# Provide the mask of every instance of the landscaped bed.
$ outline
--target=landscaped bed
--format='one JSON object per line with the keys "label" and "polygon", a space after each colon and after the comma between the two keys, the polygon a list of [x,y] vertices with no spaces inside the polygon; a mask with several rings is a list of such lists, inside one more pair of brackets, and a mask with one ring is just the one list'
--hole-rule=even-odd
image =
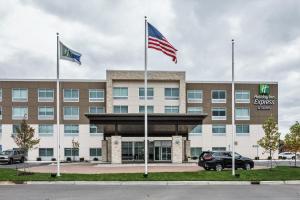
{"label": "landscaped bed", "polygon": [[249,170],[249,171],[242,170],[238,170],[235,172],[241,176],[239,177],[233,177],[230,170],[221,172],[211,171],[187,172],[170,172],[154,173],[150,173],[148,177],[144,178],[142,173],[133,173],[111,174],[63,174],[59,177],[51,177],[51,174],[47,173],[22,174],[22,172],[11,169],[0,169],[0,181],[148,181],[146,180],[153,181],[265,181],[288,180],[300,180],[300,168],[288,167],[276,167],[271,170],[269,169]]}

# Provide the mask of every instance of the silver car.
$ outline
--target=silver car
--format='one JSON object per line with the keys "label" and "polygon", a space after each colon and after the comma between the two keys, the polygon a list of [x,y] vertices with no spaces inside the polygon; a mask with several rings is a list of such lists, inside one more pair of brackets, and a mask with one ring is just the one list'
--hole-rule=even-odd
{"label": "silver car", "polygon": [[23,163],[25,159],[25,155],[21,152],[18,150],[6,150],[0,153],[0,162],[4,162],[9,164],[13,164],[14,162],[19,161],[21,163]]}

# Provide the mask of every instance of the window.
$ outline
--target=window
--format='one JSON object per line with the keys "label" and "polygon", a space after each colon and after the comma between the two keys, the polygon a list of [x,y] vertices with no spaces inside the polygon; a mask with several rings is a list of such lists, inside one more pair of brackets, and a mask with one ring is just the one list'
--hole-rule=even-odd
{"label": "window", "polygon": [[212,108],[212,120],[226,120],[226,108]]}
{"label": "window", "polygon": [[99,114],[104,113],[104,107],[94,106],[90,106],[89,109],[89,113],[94,114]]}
{"label": "window", "polygon": [[53,120],[54,118],[54,109],[53,107],[43,106],[41,107],[39,107],[38,110],[38,119],[41,120]]}
{"label": "window", "polygon": [[79,148],[64,148],[64,156],[66,157],[79,156]]}
{"label": "window", "polygon": [[203,113],[203,108],[201,107],[188,107],[187,112],[191,114],[196,114]]}
{"label": "window", "polygon": [[165,99],[170,100],[178,100],[179,98],[179,88],[165,88]]}
{"label": "window", "polygon": [[90,135],[93,135],[91,136],[95,135],[99,135],[99,133],[103,133],[103,127],[101,125],[91,124],[90,125]]}
{"label": "window", "polygon": [[64,109],[64,120],[79,120],[79,107],[75,106],[65,106]]}
{"label": "window", "polygon": [[23,118],[28,119],[28,107],[12,107],[12,119],[18,120],[25,119]]}
{"label": "window", "polygon": [[39,157],[53,157],[53,148],[39,148]]}
{"label": "window", "polygon": [[63,90],[64,96],[64,102],[78,102],[79,100],[79,89],[65,89]]}
{"label": "window", "polygon": [[179,113],[179,106],[165,106],[165,113]]}
{"label": "window", "polygon": [[[2,136],[2,124],[0,124],[0,136]],[[1,151],[0,150],[0,152],[1,152]]]}
{"label": "window", "polygon": [[203,99],[203,91],[201,90],[188,90],[187,93],[188,103],[202,103]]}
{"label": "window", "polygon": [[39,136],[53,136],[53,124],[39,124],[38,128],[39,134]]}
{"label": "window", "polygon": [[249,135],[250,131],[249,129],[249,125],[247,124],[239,124],[237,125],[236,126],[236,134],[239,135],[243,136],[244,135]]}
{"label": "window", "polygon": [[90,148],[90,156],[93,157],[98,157],[102,155],[102,153],[101,148]]}
{"label": "window", "polygon": [[0,119],[2,119],[2,107],[0,107]]}
{"label": "window", "polygon": [[212,93],[212,103],[226,103],[226,91],[224,90],[213,90]]}
{"label": "window", "polygon": [[127,99],[128,97],[128,88],[126,87],[114,87],[113,90],[113,98],[116,99]]}
{"label": "window", "polygon": [[212,151],[226,151],[226,147],[212,147]]}
{"label": "window", "polygon": [[235,102],[238,103],[250,103],[250,91],[248,90],[237,90],[235,93]]}
{"label": "window", "polygon": [[21,129],[21,125],[19,124],[14,124],[12,125],[13,131],[12,135],[15,135],[19,132],[17,131]]}
{"label": "window", "polygon": [[200,147],[191,147],[191,158],[194,159],[198,159],[200,155],[202,152],[202,148]]}
{"label": "window", "polygon": [[[154,95],[154,89],[152,88],[147,88],[147,99],[153,99]],[[144,88],[139,88],[139,99],[144,99],[145,97],[145,95]]]}
{"label": "window", "polygon": [[221,135],[222,136],[226,135],[226,125],[212,125],[212,131],[213,135],[217,136]]}
{"label": "window", "polygon": [[201,136],[202,130],[202,124],[200,124],[196,126],[191,130],[191,132],[189,133],[194,134],[200,134]]}
{"label": "window", "polygon": [[0,103],[2,100],[2,88],[0,88]]}
{"label": "window", "polygon": [[67,136],[78,136],[79,134],[79,125],[70,124],[68,125],[64,125],[64,135]]}
{"label": "window", "polygon": [[54,100],[54,90],[52,89],[38,89],[38,101],[41,102],[53,102]]}
{"label": "window", "polygon": [[[147,106],[147,112],[150,113],[154,113],[154,106]],[[144,113],[145,111],[145,106],[139,106],[139,113]]]}
{"label": "window", "polygon": [[12,101],[15,102],[17,101],[26,102],[28,101],[28,89],[22,88],[15,88],[13,89],[12,90]]}
{"label": "window", "polygon": [[128,113],[128,106],[122,105],[115,105],[113,108],[113,112],[116,113]]}
{"label": "window", "polygon": [[104,100],[104,90],[102,89],[90,89],[89,92],[89,102],[103,102]]}
{"label": "window", "polygon": [[249,108],[236,108],[235,110],[235,114],[236,120],[250,120],[250,112]]}

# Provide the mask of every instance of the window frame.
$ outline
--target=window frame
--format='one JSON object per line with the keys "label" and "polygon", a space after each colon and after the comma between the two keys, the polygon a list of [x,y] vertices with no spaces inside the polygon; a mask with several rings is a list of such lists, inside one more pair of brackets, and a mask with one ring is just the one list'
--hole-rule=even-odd
{"label": "window frame", "polygon": [[[154,99],[154,88],[152,87],[148,87],[147,90],[147,99],[150,100]],[[138,91],[139,97],[140,100],[144,100],[145,98],[145,93],[144,89],[146,88],[142,87],[139,87]],[[152,89],[152,95],[149,95],[149,91],[151,91]],[[139,95],[141,94],[142,91],[144,94],[144,96]]]}
{"label": "window frame", "polygon": [[[197,124],[199,125],[195,125],[197,126],[193,128],[189,133],[190,135],[194,135],[201,136],[203,132],[203,124]],[[196,131],[198,127],[199,130],[200,128],[200,131]]]}
{"label": "window frame", "polygon": [[[54,132],[54,125],[52,124],[38,124],[38,133],[39,137],[44,137],[45,136],[50,137],[48,136],[53,136]],[[41,132],[41,126],[51,126],[52,128],[52,132],[50,133],[45,133]]]}
{"label": "window frame", "polygon": [[[236,124],[236,128],[235,132],[237,136],[249,136],[250,134],[250,125],[248,124]],[[238,130],[238,126],[242,126],[242,130],[244,130],[244,126],[245,126],[249,127],[247,128],[248,130],[248,132],[242,132],[244,131],[240,132],[236,131]]]}
{"label": "window frame", "polygon": [[[212,120],[216,120],[216,121],[218,120],[223,120],[221,121],[226,120],[227,120],[227,108],[225,107],[212,107],[211,110],[211,118]],[[225,110],[225,116],[215,116],[214,117],[213,112],[216,110],[218,109],[220,110],[221,108],[224,112]],[[219,111],[217,112],[221,112],[223,111]]]}
{"label": "window frame", "polygon": [[[203,103],[203,90],[200,90],[194,89],[192,90],[187,90],[187,102],[190,103]],[[201,97],[199,99],[197,98],[189,98],[189,93],[194,93],[192,94],[199,93]]]}
{"label": "window frame", "polygon": [[[117,113],[120,114],[124,113],[124,114],[128,113],[128,105],[114,105],[113,108],[113,113]],[[122,107],[126,108],[127,110],[127,112],[122,112]],[[117,108],[117,106],[120,110],[120,112],[115,112],[115,108]]]}
{"label": "window frame", "polygon": [[0,120],[4,119],[3,118],[3,109],[1,105],[0,107]]}
{"label": "window frame", "polygon": [[[53,157],[54,155],[54,148],[39,148],[39,149],[38,153],[39,152],[39,157]],[[46,155],[42,155],[40,154],[41,152],[40,153],[41,150],[45,150],[46,151]],[[53,154],[49,155],[48,153],[49,150],[53,150],[51,151],[53,152],[49,151]]]}
{"label": "window frame", "polygon": [[[55,111],[53,106],[39,106],[38,109],[38,120],[54,120]],[[40,115],[40,109],[43,108],[47,108],[45,109],[50,108],[52,109],[52,115],[50,116],[46,115]],[[46,110],[45,114],[48,112]]]}
{"label": "window frame", "polygon": [[[203,112],[203,107],[201,106],[191,106],[187,107],[187,113],[192,114],[202,114]],[[199,107],[199,111],[191,111],[192,109],[196,109],[197,108],[198,109]]]}
{"label": "window frame", "polygon": [[[89,132],[91,136],[98,136],[103,134],[103,127],[97,126],[97,124],[89,124]],[[91,131],[94,127],[96,130],[96,132],[91,132]]]}
{"label": "window frame", "polygon": [[[71,137],[75,136],[79,136],[79,132],[80,132],[79,128],[80,128],[78,124],[64,124],[64,136],[73,136]],[[74,132],[73,133],[74,129],[70,130],[73,132],[70,133],[66,132],[66,129],[68,126],[73,128],[74,127],[78,127],[78,132]]]}
{"label": "window frame", "polygon": [[[29,116],[28,111],[28,106],[13,106],[12,109],[12,120],[20,120],[24,119],[24,115],[26,120],[27,118],[28,120],[28,114]],[[17,108],[25,108],[26,109],[26,113],[21,117],[22,116],[16,116],[18,117],[14,116],[14,109],[16,109]]]}
{"label": "window frame", "polygon": [[[50,88],[38,88],[38,102],[54,102],[54,89]],[[42,92],[46,94],[49,92],[50,90],[52,93],[52,97],[40,97],[40,93]]]}
{"label": "window frame", "polygon": [[[236,107],[235,110],[235,120],[250,120],[251,117],[250,112],[250,108],[248,107]],[[238,116],[237,114],[237,110],[240,109],[247,109],[248,111],[248,116]]]}
{"label": "window frame", "polygon": [[[89,157],[101,157],[102,155],[102,148],[96,147],[90,147],[89,150]],[[91,155],[91,150],[95,150],[96,154],[97,155]],[[97,151],[97,150],[101,152],[100,153],[98,152]]]}
{"label": "window frame", "polygon": [[[227,101],[227,90],[223,90],[221,89],[219,90],[212,90],[211,93],[211,102],[214,103],[226,103]],[[214,91],[215,92],[225,92],[225,99],[214,99],[213,96]]]}
{"label": "window frame", "polygon": [[[79,148],[75,148],[71,147],[72,148],[64,148],[64,157],[79,157]],[[70,155],[66,155],[66,151],[70,151]],[[76,155],[73,155],[74,152],[76,152]]]}
{"label": "window frame", "polygon": [[[236,90],[235,93],[235,103],[250,103],[250,98],[251,94],[250,90]],[[244,95],[247,91],[248,95],[248,99],[238,99],[237,96],[239,92],[241,94],[239,95]]]}
{"label": "window frame", "polygon": [[3,90],[4,89],[0,88],[0,102],[2,102]]}
{"label": "window frame", "polygon": [[[167,87],[169,88],[164,88],[165,101],[166,100],[179,100],[180,95],[180,91],[179,87],[170,87],[172,88]],[[171,96],[167,96],[166,94],[168,89],[170,89],[171,91]],[[174,91],[173,90],[178,90],[178,96],[173,96]]]}
{"label": "window frame", "polygon": [[[104,106],[89,106],[89,113],[94,114],[100,114],[105,113],[105,111]],[[96,111],[98,111],[98,109],[102,109],[104,111],[101,112],[91,112],[92,108],[96,109]]]}
{"label": "window frame", "polygon": [[[128,92],[128,87],[113,87],[113,99],[128,99],[128,95],[129,91]],[[123,92],[121,92],[122,89],[126,89],[127,93],[126,91],[127,95],[125,96],[120,96],[122,95],[118,96],[115,96],[115,90],[119,89],[117,90],[119,90],[119,94]]]}
{"label": "window frame", "polygon": [[[104,89],[89,89],[89,102],[104,102],[105,94]],[[99,97],[93,98],[91,97],[91,93],[94,92],[98,93],[97,92],[103,93],[103,97],[97,98]]]}
{"label": "window frame", "polygon": [[[197,160],[203,151],[202,148],[202,147],[190,147],[190,154],[191,158],[197,157]],[[200,151],[199,155],[193,155],[193,150],[200,150]]]}
{"label": "window frame", "polygon": [[[212,124],[212,135],[215,136],[226,136],[227,128],[226,129],[226,124]],[[214,132],[214,128],[215,130],[217,128],[218,130],[223,129],[225,129],[225,132]]]}
{"label": "window frame", "polygon": [[[80,96],[80,90],[75,88],[64,88],[63,91],[63,101],[66,102],[79,102]],[[73,96],[73,92],[78,91],[78,97],[65,97],[65,93],[67,90],[71,90],[71,96]]]}
{"label": "window frame", "polygon": [[[179,106],[170,106],[166,105],[165,107],[164,105],[164,109],[165,113],[171,114],[174,113],[179,113]],[[173,112],[173,110],[175,107],[178,111],[177,112]],[[168,107],[170,110],[171,108],[171,112],[167,112]]]}
{"label": "window frame", "polygon": [[[152,105],[147,105],[147,113],[154,113],[154,106]],[[145,106],[143,105],[139,105],[139,113],[145,113]],[[149,108],[151,108],[152,108],[152,112],[151,109],[150,110],[149,112]],[[143,110],[141,110],[142,107]]]}
{"label": "window frame", "polygon": [[[78,106],[64,106],[63,109],[63,119],[66,120],[79,120],[80,118],[80,107]],[[78,110],[78,116],[77,114],[74,118],[73,115],[73,108],[77,108]],[[71,115],[66,115],[65,113],[67,108],[71,108]]]}
{"label": "window frame", "polygon": [[[12,88],[12,102],[28,102],[28,88]],[[14,90],[20,90],[18,91],[25,90],[26,92],[26,99],[24,98],[18,98],[14,97]]]}

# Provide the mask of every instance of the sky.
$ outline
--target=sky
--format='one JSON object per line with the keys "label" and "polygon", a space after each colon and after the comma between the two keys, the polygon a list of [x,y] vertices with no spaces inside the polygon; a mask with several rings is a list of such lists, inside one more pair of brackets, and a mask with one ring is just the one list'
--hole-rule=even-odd
{"label": "sky", "polygon": [[148,16],[148,21],[158,29],[178,50],[178,63],[174,64],[170,58],[152,50],[148,50],[148,70],[175,70],[186,71],[186,80],[209,81],[231,81],[231,40],[235,39],[235,80],[240,81],[275,81],[279,83],[279,128],[283,135],[287,133],[290,126],[296,121],[300,121],[300,0],[294,0],[209,0],[105,0],[42,0],[0,0],[0,78],[56,78],[56,33],[60,32],[60,40],[73,49],[82,53],[82,63],[80,67],[73,63],[66,61],[61,61],[60,73],[62,78],[105,79],[105,70],[110,69],[144,70],[144,16]]}

